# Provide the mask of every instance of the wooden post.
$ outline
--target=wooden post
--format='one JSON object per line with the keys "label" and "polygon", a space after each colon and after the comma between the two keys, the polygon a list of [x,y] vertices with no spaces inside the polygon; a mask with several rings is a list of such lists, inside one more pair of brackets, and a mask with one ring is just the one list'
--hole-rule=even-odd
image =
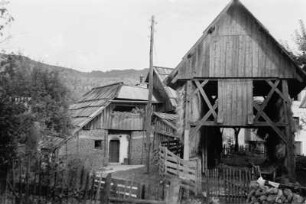
{"label": "wooden post", "polygon": [[[291,104],[290,104],[284,100],[283,101],[285,117],[285,121],[287,124],[285,128],[285,132],[287,141],[286,150],[286,155],[285,164],[288,169],[288,175],[291,180],[292,178],[292,181],[295,181],[296,177],[295,170],[296,165],[294,147],[294,135],[291,130],[292,126],[292,122],[291,113],[290,108],[291,110]],[[286,80],[282,80],[282,91],[285,97],[290,101],[290,98],[288,90],[288,85]]]}
{"label": "wooden post", "polygon": [[185,127],[184,132],[184,151],[183,156],[184,160],[189,160],[190,155],[189,144],[190,126],[190,113],[191,107],[190,109],[191,100],[192,82],[191,80],[188,80],[186,85],[186,89],[185,114],[184,123]]}
{"label": "wooden post", "polygon": [[240,130],[240,128],[234,128],[235,140],[235,151],[238,152],[239,148],[239,143],[238,138]]}
{"label": "wooden post", "polygon": [[151,29],[150,48],[150,62],[149,67],[149,90],[147,107],[146,118],[146,140],[147,158],[146,162],[147,170],[148,175],[150,172],[150,154],[151,138],[152,132],[151,119],[153,110],[152,105],[153,85],[153,53],[154,33],[154,26],[155,22],[154,20],[154,16],[152,16],[151,23]]}
{"label": "wooden post", "polygon": [[111,185],[111,179],[112,175],[110,174],[108,174],[106,178],[105,183],[104,191],[105,191],[103,196],[101,197],[102,199],[101,198],[101,203],[105,204],[109,204],[110,191]]}
{"label": "wooden post", "polygon": [[177,178],[173,178],[170,182],[169,192],[168,192],[166,200],[167,200],[166,203],[169,204],[175,204],[180,203],[179,200],[180,183],[180,180]]}

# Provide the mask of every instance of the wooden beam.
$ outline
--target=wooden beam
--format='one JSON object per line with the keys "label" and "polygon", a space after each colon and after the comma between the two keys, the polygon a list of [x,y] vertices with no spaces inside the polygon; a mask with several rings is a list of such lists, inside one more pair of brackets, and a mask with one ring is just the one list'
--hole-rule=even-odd
{"label": "wooden beam", "polygon": [[153,53],[154,33],[154,27],[155,23],[154,16],[152,16],[151,21],[151,27],[150,46],[150,61],[149,66],[150,64],[149,71],[149,87],[148,100],[146,114],[146,143],[147,155],[146,162],[147,172],[149,175],[150,171],[150,160],[151,142],[152,128],[152,124],[151,124],[153,109],[152,105],[153,87]]}
{"label": "wooden beam", "polygon": [[[274,123],[265,113],[265,112],[262,111],[261,113],[261,117],[263,117],[267,123],[278,135],[284,142],[286,145],[287,143],[287,141],[285,136],[282,132]],[[255,103],[253,105],[255,106],[253,107],[259,111],[260,109],[259,105]]]}
{"label": "wooden beam", "polygon": [[[200,81],[195,80],[195,83],[201,94],[205,101],[207,105],[211,111],[215,119],[217,116],[217,114],[213,108],[213,106],[212,106],[210,101],[207,96],[203,88],[199,82]],[[209,80],[206,80],[203,82],[207,81]]]}
{"label": "wooden beam", "polygon": [[189,146],[190,128],[190,118],[191,112],[190,114],[191,108],[191,97],[192,85],[192,81],[190,80],[188,80],[186,84],[186,93],[185,110],[185,120],[184,139],[184,151],[183,156],[184,160],[189,160]]}
{"label": "wooden beam", "polygon": [[[210,81],[207,79],[203,81],[200,85],[202,87],[203,87]],[[196,88],[194,92],[192,93],[192,97],[198,93],[200,91],[199,88]],[[197,80],[193,80],[194,82]],[[199,81],[198,79],[197,81]]]}
{"label": "wooden beam", "polygon": [[262,113],[264,109],[267,105],[276,89],[280,81],[278,80],[272,85],[271,85],[272,87],[264,101],[260,107],[260,108],[257,113],[254,119],[254,122],[258,121],[259,117],[260,119],[261,113]]}
{"label": "wooden beam", "polygon": [[[247,128],[264,127],[270,127],[270,125],[266,122],[259,122],[249,125],[243,125],[239,126],[227,125],[220,124],[215,121],[206,121],[201,125],[204,126],[217,126],[221,128],[223,127],[232,128],[238,128],[236,127],[243,128]],[[278,127],[285,127],[287,125],[286,123],[278,122],[273,124]],[[198,123],[199,122],[193,122],[189,124],[192,126],[190,127],[195,127]]]}
{"label": "wooden beam", "polygon": [[288,85],[286,80],[282,80],[282,90],[285,98],[287,98],[287,100],[284,100],[283,103],[284,110],[285,116],[284,114],[285,122],[289,124],[285,127],[286,136],[288,143],[286,146],[286,155],[285,164],[288,169],[288,174],[292,181],[295,181],[296,177],[295,171],[296,165],[294,147],[294,135],[292,131],[291,130],[293,124],[292,123],[292,119],[290,118],[291,114],[290,110],[291,106],[291,103],[288,91]]}
{"label": "wooden beam", "polygon": [[[290,103],[290,96],[289,98],[284,95],[277,87],[275,90],[276,94],[277,92],[279,96],[285,101],[289,103]],[[273,86],[274,86],[272,82],[268,80],[265,81],[273,88]]]}
{"label": "wooden beam", "polygon": [[[212,110],[209,110],[204,116],[203,118],[195,123],[195,127],[192,130],[190,134],[191,137],[193,137],[196,132],[202,127],[212,113]],[[213,109],[214,111],[217,107],[218,106],[216,102],[213,107]]]}
{"label": "wooden beam", "polygon": [[239,143],[238,139],[239,133],[241,129],[242,128],[234,128],[235,140],[235,151],[237,151],[238,153],[239,147]]}

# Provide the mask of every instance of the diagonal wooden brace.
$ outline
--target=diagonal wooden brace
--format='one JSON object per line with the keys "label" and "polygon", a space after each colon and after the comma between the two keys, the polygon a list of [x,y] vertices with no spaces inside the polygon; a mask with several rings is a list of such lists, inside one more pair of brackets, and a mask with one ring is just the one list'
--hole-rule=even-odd
{"label": "diagonal wooden brace", "polygon": [[[279,96],[285,101],[289,103],[291,102],[290,99],[291,98],[286,97],[276,86],[275,90],[276,94],[277,92]],[[270,80],[266,80],[267,84],[268,83],[273,89],[275,84],[273,84]]]}
{"label": "diagonal wooden brace", "polygon": [[215,119],[217,116],[217,114],[215,110],[214,110],[212,105],[209,99],[208,98],[208,97],[205,92],[203,88],[199,82],[200,81],[195,81],[195,83],[201,94],[207,105],[211,111]]}
{"label": "diagonal wooden brace", "polygon": [[191,130],[190,137],[193,137],[196,133],[203,125],[207,120],[212,113],[213,110],[214,112],[217,107],[218,106],[216,102],[212,108],[214,109],[208,111],[203,117],[200,121],[197,121],[195,127]]}
{"label": "diagonal wooden brace", "polygon": [[265,120],[268,124],[278,135],[283,141],[287,146],[288,143],[284,134],[283,133],[275,124],[262,110],[260,113],[259,109],[260,111],[260,108],[258,104],[254,103],[254,108],[257,109],[260,114],[261,117],[265,119]]}
{"label": "diagonal wooden brace", "polygon": [[264,101],[260,107],[254,119],[255,122],[258,122],[259,117],[260,119],[261,111],[262,113],[264,109],[267,105],[276,89],[277,89],[277,87],[280,82],[278,79],[274,84],[271,82],[272,83],[271,87],[272,87]]}

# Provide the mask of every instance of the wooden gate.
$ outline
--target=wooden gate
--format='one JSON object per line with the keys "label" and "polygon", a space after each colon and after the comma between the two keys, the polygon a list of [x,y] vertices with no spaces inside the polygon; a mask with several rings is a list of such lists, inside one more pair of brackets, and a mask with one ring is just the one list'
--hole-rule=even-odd
{"label": "wooden gate", "polygon": [[249,168],[220,167],[220,168],[209,169],[205,169],[204,172],[202,187],[203,191],[203,195],[210,199],[215,198],[219,199],[221,203],[245,203],[246,201],[247,195],[249,191],[249,184],[253,177],[253,170]]}

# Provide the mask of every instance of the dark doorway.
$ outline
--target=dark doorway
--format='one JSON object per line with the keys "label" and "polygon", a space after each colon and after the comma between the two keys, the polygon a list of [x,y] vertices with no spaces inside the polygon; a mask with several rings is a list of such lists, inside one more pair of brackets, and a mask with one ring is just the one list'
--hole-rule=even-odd
{"label": "dark doorway", "polygon": [[120,144],[119,140],[110,140],[109,149],[109,162],[119,162],[119,156]]}

